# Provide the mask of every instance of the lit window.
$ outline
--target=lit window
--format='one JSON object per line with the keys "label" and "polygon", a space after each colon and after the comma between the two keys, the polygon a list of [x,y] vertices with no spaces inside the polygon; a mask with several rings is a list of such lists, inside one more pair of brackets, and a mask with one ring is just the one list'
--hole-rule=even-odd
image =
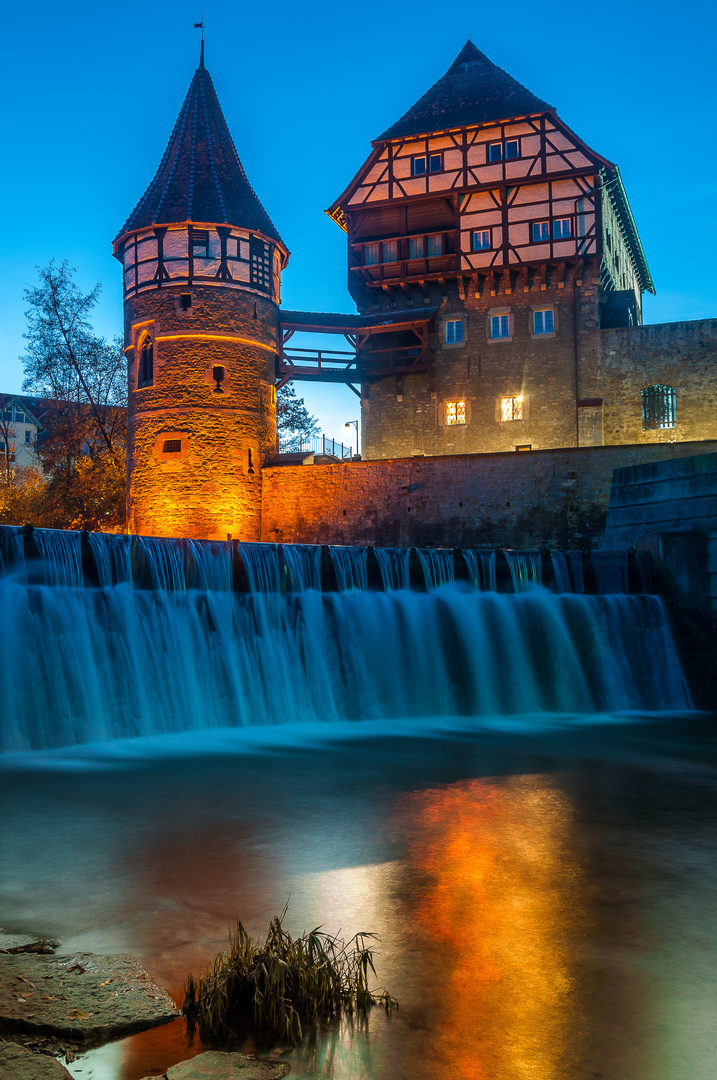
{"label": "lit window", "polygon": [[192,235],[192,252],[194,257],[205,258],[209,258],[209,232],[206,230],[193,230]]}
{"label": "lit window", "polygon": [[447,344],[454,343],[459,343],[463,341],[463,324],[462,320],[447,320],[445,324],[445,341]]}
{"label": "lit window", "polygon": [[418,176],[426,174],[426,159],[425,155],[420,157],[414,157],[412,160],[412,176]]}
{"label": "lit window", "polygon": [[396,262],[398,259],[398,242],[395,240],[383,243],[383,262]]}
{"label": "lit window", "polygon": [[524,444],[522,445],[516,445],[515,450],[519,452],[523,452],[532,450],[532,444]]}
{"label": "lit window", "polygon": [[497,339],[510,337],[510,318],[508,314],[491,316],[490,323],[490,333],[491,339]]}
{"label": "lit window", "polygon": [[372,243],[364,245],[364,265],[372,265],[380,263],[380,245],[377,243]]}
{"label": "lit window", "polygon": [[572,222],[570,218],[563,218],[553,220],[553,239],[569,239],[572,235]]}
{"label": "lit window", "polygon": [[443,235],[441,234],[426,237],[427,256],[439,256],[443,254]]}
{"label": "lit window", "polygon": [[489,250],[491,247],[490,232],[488,229],[483,231],[473,231],[472,233],[471,246],[473,251],[478,251]]}
{"label": "lit window", "polygon": [[537,310],[533,312],[533,335],[546,334],[554,333],[554,313],[553,309],[546,309],[542,310]]}
{"label": "lit window", "polygon": [[445,402],[445,422],[446,426],[466,425],[466,405],[465,401]]}
{"label": "lit window", "polygon": [[657,384],[644,388],[641,393],[642,401],[643,430],[658,429],[667,429],[676,427],[676,388],[665,385]]}
{"label": "lit window", "polygon": [[532,222],[531,231],[531,236],[532,242],[548,241],[550,238],[549,221]]}
{"label": "lit window", "polygon": [[153,384],[153,343],[151,338],[147,336],[143,340],[140,351],[138,375],[138,388],[146,387]]}
{"label": "lit window", "polygon": [[523,420],[523,396],[516,396],[514,397],[507,397],[501,398],[501,421],[505,422],[510,421]]}
{"label": "lit window", "polygon": [[425,253],[425,246],[424,237],[412,237],[408,239],[408,259],[423,258]]}

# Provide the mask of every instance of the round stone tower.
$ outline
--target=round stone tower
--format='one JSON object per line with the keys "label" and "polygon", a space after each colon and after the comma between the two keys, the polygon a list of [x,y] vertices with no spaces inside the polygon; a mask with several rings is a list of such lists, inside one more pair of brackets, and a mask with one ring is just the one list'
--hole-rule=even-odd
{"label": "round stone tower", "polygon": [[280,277],[289,253],[245,176],[205,64],[202,56],[155,177],[114,242],[114,254],[124,266],[125,350],[128,362],[128,519],[130,532],[147,535],[218,539],[260,540],[261,525],[261,467],[276,450],[276,366]]}

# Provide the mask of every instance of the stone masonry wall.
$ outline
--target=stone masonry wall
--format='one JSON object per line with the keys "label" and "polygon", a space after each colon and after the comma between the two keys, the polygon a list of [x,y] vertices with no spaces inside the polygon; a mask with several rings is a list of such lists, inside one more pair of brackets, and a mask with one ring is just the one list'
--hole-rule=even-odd
{"label": "stone masonry wall", "polygon": [[[595,390],[604,399],[604,443],[659,443],[717,438],[717,319],[712,319],[598,331],[599,349]],[[652,384],[672,385],[676,391],[676,428],[642,431],[641,390]]]}
{"label": "stone masonry wall", "polygon": [[717,441],[646,446],[594,447],[507,454],[470,455],[355,462],[337,465],[274,467],[263,469],[262,538],[266,542],[360,544],[391,546],[478,546],[535,547],[544,544],[579,546],[596,541],[602,535],[613,469],[717,450]]}
{"label": "stone masonry wall", "polygon": [[[129,301],[126,306],[126,341],[128,348],[129,396],[128,427],[129,518],[131,531],[146,535],[217,539],[259,540],[261,504],[261,466],[276,450],[275,362],[277,325],[277,306],[268,299],[230,288],[186,286],[151,291]],[[143,333],[149,332],[154,340],[154,383],[147,388],[137,388],[137,356]],[[220,394],[211,371],[216,364],[224,368]],[[180,293],[192,293],[191,310],[183,311],[179,303]],[[164,453],[165,443],[182,446],[180,452]]]}

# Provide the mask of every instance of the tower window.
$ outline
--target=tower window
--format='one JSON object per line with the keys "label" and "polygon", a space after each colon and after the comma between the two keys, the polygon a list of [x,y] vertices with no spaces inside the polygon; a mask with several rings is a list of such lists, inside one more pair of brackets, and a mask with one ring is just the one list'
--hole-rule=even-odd
{"label": "tower window", "polygon": [[250,282],[253,287],[269,292],[271,288],[271,250],[269,244],[256,236],[252,236],[250,244],[251,259],[250,264]]}
{"label": "tower window", "polygon": [[553,220],[553,239],[569,239],[572,235],[572,222],[571,218],[562,218]]}
{"label": "tower window", "polygon": [[674,387],[658,384],[647,387],[641,391],[642,403],[643,430],[675,428],[676,424],[676,392]]}
{"label": "tower window", "polygon": [[380,245],[377,243],[364,244],[364,265],[374,265],[380,263]]}
{"label": "tower window", "polygon": [[499,315],[491,316],[490,321],[490,335],[491,339],[510,338],[510,317],[507,313]]}
{"label": "tower window", "polygon": [[181,293],[180,296],[180,310],[190,310],[192,306],[192,298],[191,294],[187,293]]}
{"label": "tower window", "polygon": [[505,397],[501,398],[501,422],[523,420],[523,404],[524,400],[522,396],[514,396],[512,397]]}
{"label": "tower window", "polygon": [[550,237],[549,221],[540,221],[538,222],[533,222],[531,226],[531,238],[532,242],[539,242],[548,241]]}
{"label": "tower window", "polygon": [[536,335],[554,333],[554,312],[551,307],[550,309],[538,310],[533,311],[533,334]]}
{"label": "tower window", "polygon": [[177,454],[182,452],[182,443],[181,439],[170,439],[164,440],[162,452],[164,454]]}
{"label": "tower window", "polygon": [[445,323],[445,340],[446,344],[455,344],[463,342],[463,320],[447,320]]}
{"label": "tower window", "polygon": [[153,385],[153,340],[149,337],[145,337],[141,346],[139,359],[138,378],[138,388],[147,387]]}
{"label": "tower window", "polygon": [[194,257],[205,258],[209,258],[209,234],[208,230],[193,230],[192,235],[192,252]]}
{"label": "tower window", "polygon": [[451,426],[466,425],[466,405],[465,401],[450,401],[445,403],[445,426]]}
{"label": "tower window", "polygon": [[382,248],[383,262],[396,262],[398,259],[398,242],[395,240],[383,243]]}
{"label": "tower window", "polygon": [[473,251],[477,251],[490,250],[491,246],[490,230],[480,230],[478,231],[473,231],[471,237],[471,247]]}

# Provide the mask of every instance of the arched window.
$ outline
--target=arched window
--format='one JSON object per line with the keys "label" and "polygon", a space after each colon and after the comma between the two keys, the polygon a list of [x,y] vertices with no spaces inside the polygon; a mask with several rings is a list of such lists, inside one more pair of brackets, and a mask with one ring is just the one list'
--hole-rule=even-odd
{"label": "arched window", "polygon": [[138,376],[138,388],[150,386],[153,384],[153,342],[151,337],[147,336],[143,339],[140,349]]}
{"label": "arched window", "polygon": [[667,429],[676,427],[676,392],[674,387],[660,384],[654,384],[643,389],[641,393],[642,399],[643,430],[658,429]]}

